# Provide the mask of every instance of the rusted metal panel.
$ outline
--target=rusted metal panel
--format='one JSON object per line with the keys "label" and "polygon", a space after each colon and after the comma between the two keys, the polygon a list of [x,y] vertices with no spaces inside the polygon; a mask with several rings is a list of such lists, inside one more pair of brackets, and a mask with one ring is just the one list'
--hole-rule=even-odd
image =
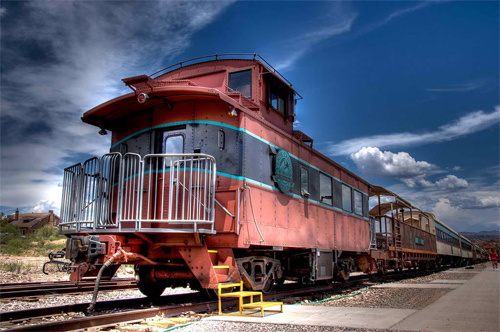
{"label": "rusted metal panel", "polygon": [[179,247],[179,252],[189,268],[193,274],[200,283],[202,287],[207,288],[217,288],[218,282],[216,274],[213,268],[212,262],[209,255],[208,251],[206,247],[187,247]]}
{"label": "rusted metal panel", "polygon": [[[215,229],[217,233],[226,232],[232,232],[237,233],[237,199],[237,190],[217,190],[215,196],[216,200],[221,204],[215,204]],[[223,207],[228,211],[224,211],[222,207]],[[227,213],[231,213],[234,217],[233,217]]]}
{"label": "rusted metal panel", "polygon": [[401,223],[402,241],[402,247],[404,248],[422,251],[437,253],[436,240],[435,235],[429,233],[415,227],[413,227],[404,223]]}

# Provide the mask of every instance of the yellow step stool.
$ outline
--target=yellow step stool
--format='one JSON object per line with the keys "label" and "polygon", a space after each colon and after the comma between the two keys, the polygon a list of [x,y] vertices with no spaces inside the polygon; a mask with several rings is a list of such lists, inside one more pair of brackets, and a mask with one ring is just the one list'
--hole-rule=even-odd
{"label": "yellow step stool", "polygon": [[[252,316],[241,313],[244,310],[257,311],[261,311],[261,317],[265,316],[264,315],[264,311],[277,312],[283,312],[283,302],[267,302],[263,301],[263,297],[262,292],[254,291],[243,291],[243,283],[241,280],[240,283],[228,284],[218,284],[219,310],[219,315],[247,316]],[[239,300],[239,314],[223,314],[221,307],[221,300],[223,297],[238,298]],[[239,291],[226,293],[222,293],[222,289],[229,288],[233,288],[238,286],[240,289]],[[280,310],[264,310],[265,308],[277,306],[279,305],[281,306]],[[260,301],[254,303],[253,301],[254,296],[260,296]],[[244,303],[244,298],[249,297],[251,301],[248,303]]]}

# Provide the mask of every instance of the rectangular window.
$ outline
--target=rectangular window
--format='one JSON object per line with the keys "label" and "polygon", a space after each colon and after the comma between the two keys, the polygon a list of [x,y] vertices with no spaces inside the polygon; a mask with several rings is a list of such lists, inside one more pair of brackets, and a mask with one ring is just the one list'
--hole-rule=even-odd
{"label": "rectangular window", "polygon": [[283,114],[285,114],[285,107],[286,109],[285,104],[286,106],[285,101],[282,97],[282,95],[280,95],[279,99],[278,108],[279,112]]}
{"label": "rectangular window", "polygon": [[325,204],[332,205],[333,205],[332,188],[332,179],[322,173],[320,173],[320,202]]}
{"label": "rectangular window", "polygon": [[270,103],[273,108],[277,109],[278,107],[278,100],[277,95],[273,92],[271,92],[271,103]]}
{"label": "rectangular window", "polygon": [[245,97],[250,98],[252,97],[252,71],[253,70],[250,69],[241,71],[229,73],[229,87],[231,90],[241,92]]}
{"label": "rectangular window", "polygon": [[301,191],[301,195],[304,196],[308,197],[309,196],[308,177],[308,170],[304,167],[301,166],[300,170],[301,182],[301,187],[300,185]]}
{"label": "rectangular window", "polygon": [[268,79],[267,84],[268,96],[267,94],[268,102],[268,106],[273,109],[285,116],[290,115],[289,108],[289,102],[293,97],[293,93],[290,93],[289,89],[284,85],[276,80],[272,79]]}
{"label": "rectangular window", "polygon": [[352,212],[352,188],[344,184],[342,184],[342,208],[347,211]]}
{"label": "rectangular window", "polygon": [[363,215],[363,204],[362,193],[359,192],[355,190],[354,193],[354,212],[359,215]]}

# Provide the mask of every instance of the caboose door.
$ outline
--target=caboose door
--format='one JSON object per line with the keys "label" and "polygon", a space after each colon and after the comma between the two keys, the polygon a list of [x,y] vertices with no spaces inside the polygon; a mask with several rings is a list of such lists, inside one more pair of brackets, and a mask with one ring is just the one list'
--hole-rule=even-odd
{"label": "caboose door", "polygon": [[[156,212],[157,216],[160,216],[160,219],[167,220],[171,219],[170,213],[171,209],[170,204],[175,204],[171,198],[171,183],[170,178],[173,174],[174,170],[171,166],[183,159],[180,157],[167,157],[161,159],[164,166],[164,172],[161,172],[158,177],[159,187],[161,187],[162,195],[159,196],[156,206],[157,210]],[[185,130],[176,130],[174,131],[167,131],[163,132],[162,147],[162,153],[167,154],[173,154],[180,155],[184,153],[186,141]]]}

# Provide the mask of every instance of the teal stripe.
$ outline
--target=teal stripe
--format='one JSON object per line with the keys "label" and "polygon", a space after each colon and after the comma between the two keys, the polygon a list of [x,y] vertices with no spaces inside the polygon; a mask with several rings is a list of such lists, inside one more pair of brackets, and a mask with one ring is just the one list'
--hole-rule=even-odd
{"label": "teal stripe", "polygon": [[[352,213],[330,205],[319,202],[315,200],[310,199],[306,199],[303,197],[299,195],[291,193],[287,193],[286,195],[294,197],[302,200],[306,200],[313,203],[323,206],[330,209],[339,211],[350,214],[350,215],[367,220],[369,220],[369,218]],[[223,176],[238,180],[246,181],[262,187],[268,188],[283,194],[280,190],[272,186],[241,176],[237,176],[226,173],[221,172],[217,172],[217,174]]]}
{"label": "teal stripe", "polygon": [[472,245],[472,243],[471,243],[465,239],[463,238],[461,238],[462,242],[463,242],[470,245],[471,247]]}
{"label": "teal stripe", "polygon": [[458,240],[459,240],[459,238],[454,232],[450,230],[446,227],[437,221],[435,221],[435,226],[442,231],[447,234],[453,237]]}
{"label": "teal stripe", "polygon": [[[246,181],[265,188],[270,189],[283,194],[280,190],[274,187],[261,182],[246,178],[242,176],[238,176],[222,172],[217,171],[216,174],[222,176],[242,181]],[[306,199],[302,196],[291,193],[287,193],[286,195],[294,197],[305,201],[306,200],[313,203],[320,205],[329,209],[334,210],[340,211],[362,219],[369,220],[369,218],[355,214],[327,204],[311,199]],[[126,180],[133,178],[137,176],[137,174],[127,178]],[[145,174],[149,173],[151,171],[147,171]],[[200,170],[203,172],[205,170]],[[161,172],[164,170],[160,171]]]}
{"label": "teal stripe", "polygon": [[[278,146],[247,130],[246,129],[237,127],[223,123],[214,121],[196,120],[191,121],[184,121],[176,122],[165,124],[155,126],[144,129],[132,134],[112,145],[111,148],[115,147],[127,140],[135,136],[140,134],[151,130],[170,127],[182,125],[193,124],[206,124],[224,127],[233,130],[241,132],[247,134],[268,145],[272,146],[277,149],[281,149]],[[301,163],[307,166],[325,174],[341,183],[346,185],[366,196],[369,195],[328,173],[309,163],[290,153],[289,153],[291,157],[295,159]],[[252,180],[248,179],[247,181],[251,182]]]}

